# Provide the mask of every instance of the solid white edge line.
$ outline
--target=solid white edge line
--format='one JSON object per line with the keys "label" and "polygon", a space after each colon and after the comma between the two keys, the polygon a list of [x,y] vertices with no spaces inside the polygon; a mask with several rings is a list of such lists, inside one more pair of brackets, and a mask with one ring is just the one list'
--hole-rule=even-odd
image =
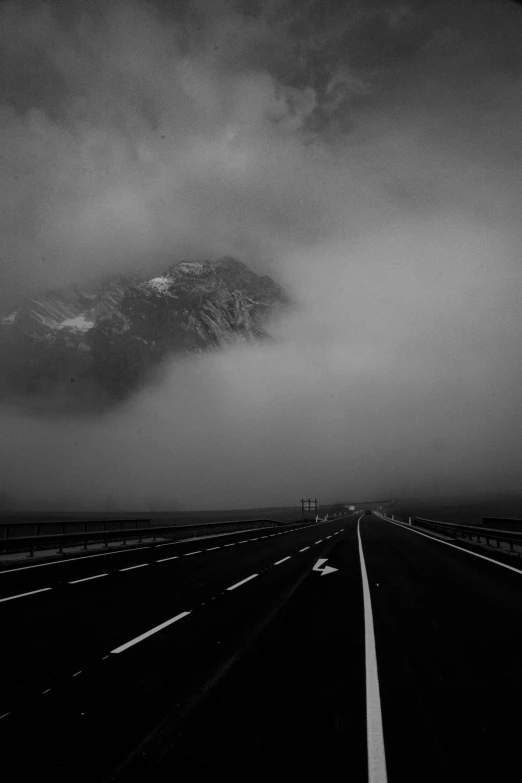
{"label": "solid white edge line", "polygon": [[287,560],[291,558],[291,556],[287,556],[280,560],[275,562],[274,565],[277,565],[282,563]]}
{"label": "solid white edge line", "polygon": [[487,561],[522,575],[522,570],[475,552],[470,551],[452,543],[440,539],[421,531],[413,529],[408,525],[402,524],[383,516],[378,515],[381,519],[397,526],[410,532],[418,534],[427,538],[432,541],[447,545],[460,551]]}
{"label": "solid white edge line", "polygon": [[52,587],[46,587],[35,590],[3,598],[0,599],[0,602],[4,602],[31,595],[39,593],[46,591],[52,590]]}
{"label": "solid white edge line", "polygon": [[230,591],[240,586],[254,578],[258,576],[258,574],[254,574],[233,585],[225,589],[228,591]]}
{"label": "solid white edge line", "polygon": [[74,584],[99,578],[103,577],[108,575],[108,573],[104,573],[100,574],[75,580],[69,581],[68,584]]}
{"label": "solid white edge line", "polygon": [[367,741],[368,775],[368,783],[387,783],[387,777],[380,696],[373,618],[370,590],[364,557],[360,532],[360,522],[362,514],[357,523],[357,527],[364,605],[365,647],[366,685]]}
{"label": "solid white edge line", "polygon": [[191,610],[189,611],[185,611],[166,621],[124,644],[110,651],[113,654],[120,653],[132,646],[149,637],[186,616],[190,614]]}
{"label": "solid white edge line", "polygon": [[142,547],[134,547],[125,549],[99,553],[72,558],[73,557],[68,557],[62,560],[58,560],[26,566],[21,566],[16,568],[0,570],[0,575],[7,573],[9,573],[41,567],[57,565],[66,563],[77,562],[96,557],[111,555],[122,554],[122,552],[133,552],[152,548],[149,546],[144,546]]}

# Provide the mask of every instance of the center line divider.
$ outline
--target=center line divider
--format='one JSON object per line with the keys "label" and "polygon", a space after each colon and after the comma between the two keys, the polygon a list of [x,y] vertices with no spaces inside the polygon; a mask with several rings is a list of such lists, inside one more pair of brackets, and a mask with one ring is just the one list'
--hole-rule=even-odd
{"label": "center line divider", "polygon": [[357,521],[357,529],[364,603],[365,652],[366,674],[366,700],[368,783],[387,783],[387,775],[383,731],[379,683],[373,617],[370,590],[364,557],[360,532],[360,521],[363,515]]}
{"label": "center line divider", "polygon": [[74,584],[99,578],[106,576],[108,576],[108,573],[101,573],[103,574],[99,574],[92,576],[88,577],[70,581],[67,583],[71,584]]}
{"label": "center line divider", "polygon": [[110,651],[113,654],[117,654],[122,652],[134,645],[176,622],[191,613],[191,610],[183,612],[164,622],[124,644]]}
{"label": "center line divider", "polygon": [[254,574],[233,585],[225,589],[228,591],[230,591],[240,586],[258,576],[260,574]]}

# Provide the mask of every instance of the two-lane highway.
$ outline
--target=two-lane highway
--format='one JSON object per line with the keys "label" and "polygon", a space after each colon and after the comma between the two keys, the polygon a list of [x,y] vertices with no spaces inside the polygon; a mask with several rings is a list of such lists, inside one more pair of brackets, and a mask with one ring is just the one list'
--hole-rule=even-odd
{"label": "two-lane highway", "polygon": [[[12,754],[21,759],[27,736],[32,736],[40,769],[48,767],[53,779],[97,779],[105,765],[118,761],[118,754],[130,748],[176,699],[189,698],[219,663],[234,656],[241,637],[276,605],[289,587],[309,568],[315,552],[321,553],[346,522],[346,518],[304,527],[264,529],[141,550],[142,562],[135,562],[139,554],[134,549],[132,565],[123,565],[121,558],[92,558],[88,565],[82,557],[76,564],[80,575],[70,572],[75,563],[57,563],[52,567],[23,569],[31,584],[24,585],[21,571],[0,574],[5,581],[0,609],[6,642],[2,649],[1,725]],[[89,746],[88,737],[95,743],[88,759],[77,770],[77,760]],[[109,561],[119,568],[106,568]],[[17,580],[14,594],[12,580]]]}

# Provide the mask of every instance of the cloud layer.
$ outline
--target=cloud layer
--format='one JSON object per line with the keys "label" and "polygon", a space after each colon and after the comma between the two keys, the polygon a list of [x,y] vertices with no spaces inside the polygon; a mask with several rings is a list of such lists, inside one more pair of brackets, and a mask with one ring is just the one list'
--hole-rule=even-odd
{"label": "cloud layer", "polygon": [[87,420],[38,419],[10,410],[2,413],[5,492],[34,504],[103,505],[109,495],[119,506],[247,506],[297,502],[303,493],[327,500],[355,495],[432,493],[435,479],[441,491],[520,488],[519,430],[521,241],[519,222],[521,58],[517,48],[522,18],[514,3],[333,3],[322,13],[318,3],[184,3],[175,8],[159,3],[69,3],[3,4],[0,15],[3,86],[0,96],[2,304],[5,310],[22,294],[137,269],[155,272],[176,258],[233,255],[288,286],[301,307],[273,328],[275,344],[235,349],[167,368],[163,380],[114,414]]}

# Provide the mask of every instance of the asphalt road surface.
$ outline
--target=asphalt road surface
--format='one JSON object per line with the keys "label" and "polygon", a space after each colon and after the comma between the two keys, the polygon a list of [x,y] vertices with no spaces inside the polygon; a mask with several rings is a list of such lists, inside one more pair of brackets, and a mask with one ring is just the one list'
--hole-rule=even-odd
{"label": "asphalt road surface", "polygon": [[187,542],[162,545],[0,571],[0,612],[2,616],[2,656],[0,668],[0,736],[4,782],[46,778],[55,781],[121,782],[225,779],[228,783],[339,778],[360,782],[512,780],[519,777],[520,708],[522,692],[520,579],[519,560],[462,547],[381,518],[357,513],[304,527],[264,529]]}

